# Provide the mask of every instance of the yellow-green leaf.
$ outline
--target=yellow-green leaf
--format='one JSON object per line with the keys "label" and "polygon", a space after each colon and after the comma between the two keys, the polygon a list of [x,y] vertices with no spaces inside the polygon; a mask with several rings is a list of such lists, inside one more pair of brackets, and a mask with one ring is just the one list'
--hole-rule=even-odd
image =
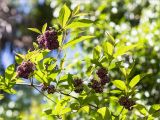
{"label": "yellow-green leaf", "polygon": [[45,32],[47,27],[47,23],[45,23],[42,28],[42,33],[44,33]]}
{"label": "yellow-green leaf", "polygon": [[86,111],[84,112],[89,113],[89,106],[87,105],[85,106],[83,106],[83,107],[78,110],[80,111]]}
{"label": "yellow-green leaf", "polygon": [[60,11],[59,16],[59,22],[62,27],[65,27],[68,20],[70,16],[71,12],[69,8],[65,5],[64,5]]}
{"label": "yellow-green leaf", "polygon": [[85,27],[89,27],[93,22],[90,20],[83,19],[85,20],[81,20],[73,22],[65,27],[65,29],[68,29],[73,28],[73,29]]}
{"label": "yellow-green leaf", "polygon": [[30,30],[37,33],[42,34],[40,30],[36,28],[27,28]]}
{"label": "yellow-green leaf", "polygon": [[94,36],[84,36],[80,37],[76,39],[70,41],[64,45],[63,45],[62,49],[66,49],[66,48],[71,46],[82,41],[89,39],[94,38]]}
{"label": "yellow-green leaf", "polygon": [[125,84],[122,80],[114,80],[112,83],[118,88],[121,90],[126,90],[127,88]]}
{"label": "yellow-green leaf", "polygon": [[111,118],[111,116],[108,108],[107,107],[103,107],[97,110],[97,112],[102,116],[103,120],[110,120]]}
{"label": "yellow-green leaf", "polygon": [[133,44],[135,45],[125,46],[121,46],[119,47],[114,55],[114,58],[118,58],[116,57],[126,54],[128,51],[133,49],[138,46],[141,46],[143,44]]}
{"label": "yellow-green leaf", "polygon": [[132,89],[143,77],[147,74],[140,74],[138,75],[137,75],[130,81],[129,85]]}

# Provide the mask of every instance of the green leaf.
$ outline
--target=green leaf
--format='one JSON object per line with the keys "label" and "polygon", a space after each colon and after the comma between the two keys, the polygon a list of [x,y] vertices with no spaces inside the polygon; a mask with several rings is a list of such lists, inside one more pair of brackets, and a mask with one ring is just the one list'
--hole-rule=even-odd
{"label": "green leaf", "polygon": [[77,14],[78,13],[79,13],[80,8],[79,4],[78,6],[74,8],[73,13],[72,11],[73,16]]}
{"label": "green leaf", "polygon": [[34,49],[38,49],[39,48],[37,43],[35,42],[33,42],[33,45]]}
{"label": "green leaf", "polygon": [[85,19],[84,19],[82,20],[81,20],[73,22],[65,27],[65,29],[70,29],[71,28],[76,29],[76,28],[89,27],[93,22],[93,21]]}
{"label": "green leaf", "polygon": [[103,107],[97,110],[97,112],[102,116],[103,120],[110,120],[111,118],[111,116],[108,108],[107,107]]}
{"label": "green leaf", "polygon": [[130,81],[129,85],[132,89],[143,77],[147,74],[140,74],[138,75],[137,75]]}
{"label": "green leaf", "polygon": [[71,108],[64,108],[61,112],[60,114],[62,115],[67,113],[71,111]]}
{"label": "green leaf", "polygon": [[113,45],[109,42],[104,42],[102,46],[105,54],[107,57],[109,53],[109,55],[112,55],[113,53],[113,49],[114,49]]}
{"label": "green leaf", "polygon": [[141,46],[143,44],[139,44],[138,42],[138,44],[127,46],[121,46],[119,47],[114,55],[114,58],[118,58],[116,57],[126,54],[128,51],[133,49],[138,46]]}
{"label": "green leaf", "polygon": [[76,17],[81,16],[85,16],[89,14],[87,13],[79,13],[74,16]]}
{"label": "green leaf", "polygon": [[64,5],[60,11],[59,16],[59,21],[60,25],[64,28],[65,27],[68,20],[70,16],[71,12],[69,8],[65,5]]}
{"label": "green leaf", "polygon": [[125,84],[122,80],[114,80],[112,83],[118,88],[121,90],[126,90],[127,88]]}
{"label": "green leaf", "polygon": [[160,115],[160,104],[154,104],[154,106],[153,104],[149,110],[149,114],[150,114],[154,117],[159,117]]}
{"label": "green leaf", "polygon": [[110,41],[113,45],[115,42],[115,40],[112,35],[109,34],[111,33],[106,32],[109,37],[109,43]]}
{"label": "green leaf", "polygon": [[66,49],[66,48],[78,43],[85,40],[90,39],[95,37],[93,36],[82,36],[78,38],[70,41],[67,43],[63,45],[62,49]]}
{"label": "green leaf", "polygon": [[87,113],[89,113],[89,106],[87,105],[85,106],[83,106],[83,107],[79,109],[79,111],[83,111]]}
{"label": "green leaf", "polygon": [[14,73],[15,67],[15,65],[13,64],[9,66],[8,66],[6,70],[5,71],[5,83],[8,84],[9,84],[9,83],[14,76],[15,74],[14,75],[15,71]]}
{"label": "green leaf", "polygon": [[145,106],[140,104],[136,104],[134,107],[142,114],[145,116],[148,115],[148,112]]}
{"label": "green leaf", "polygon": [[46,30],[47,26],[47,23],[45,23],[42,28],[42,33],[44,34]]}
{"label": "green leaf", "polygon": [[93,59],[95,59],[99,60],[101,51],[101,47],[100,46],[96,46],[93,51]]}
{"label": "green leaf", "polygon": [[27,28],[30,30],[37,33],[42,34],[40,30],[36,28]]}
{"label": "green leaf", "polygon": [[50,115],[52,113],[52,109],[50,108],[48,108],[42,111],[44,112],[48,115]]}

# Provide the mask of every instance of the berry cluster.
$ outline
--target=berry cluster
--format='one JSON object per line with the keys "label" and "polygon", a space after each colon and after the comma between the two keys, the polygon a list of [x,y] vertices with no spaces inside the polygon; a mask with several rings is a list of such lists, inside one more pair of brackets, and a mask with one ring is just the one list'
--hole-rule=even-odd
{"label": "berry cluster", "polygon": [[134,101],[126,96],[122,96],[119,100],[119,104],[125,107],[126,109],[131,110],[133,109],[133,105],[135,105],[135,101]]}
{"label": "berry cluster", "polygon": [[35,67],[34,63],[33,63],[30,61],[24,61],[26,62],[22,62],[21,65],[20,64],[17,68],[17,75],[22,78],[28,79],[29,75],[34,71]]}
{"label": "berry cluster", "polygon": [[37,38],[38,43],[40,48],[49,49],[50,50],[57,49],[59,47],[58,36],[57,32],[54,30],[49,30],[45,31],[46,32],[42,35],[39,35]]}
{"label": "berry cluster", "polygon": [[49,95],[50,94],[53,94],[56,90],[55,91],[55,86],[53,85],[49,85],[43,84],[41,90],[43,91],[47,91]]}
{"label": "berry cluster", "polygon": [[83,83],[82,79],[77,79],[79,78],[73,80],[73,84],[75,88],[74,92],[75,91],[77,93],[81,93],[83,90]]}
{"label": "berry cluster", "polygon": [[95,89],[93,90],[97,93],[102,93],[103,91],[103,85],[102,87],[101,82],[94,79],[92,79],[88,86],[93,89]]}
{"label": "berry cluster", "polygon": [[96,73],[100,79],[99,81],[94,79],[92,79],[88,86],[93,89],[95,89],[93,90],[97,93],[102,93],[103,91],[104,85],[107,83],[109,83],[110,79],[107,74],[107,73],[106,69],[102,68],[98,69]]}
{"label": "berry cluster", "polygon": [[96,73],[100,79],[101,84],[104,85],[105,85],[105,84],[110,82],[110,78],[108,77],[106,69],[102,68],[100,68]]}

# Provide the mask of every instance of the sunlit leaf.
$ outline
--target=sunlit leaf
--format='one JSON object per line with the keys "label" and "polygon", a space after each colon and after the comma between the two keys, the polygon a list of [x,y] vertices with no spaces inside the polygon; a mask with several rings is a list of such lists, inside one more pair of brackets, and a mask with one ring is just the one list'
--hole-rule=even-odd
{"label": "sunlit leaf", "polygon": [[71,12],[69,8],[65,5],[64,5],[60,11],[59,16],[59,22],[62,27],[66,27],[65,26],[70,16]]}
{"label": "sunlit leaf", "polygon": [[42,28],[42,32],[44,35],[44,31],[45,32],[47,27],[47,23],[45,23]]}
{"label": "sunlit leaf", "polygon": [[101,54],[100,55],[101,51],[101,47],[100,46],[96,46],[93,51],[93,59],[99,59]]}
{"label": "sunlit leaf", "polygon": [[40,30],[36,28],[27,28],[30,30],[37,33],[42,34]]}
{"label": "sunlit leaf", "polygon": [[5,80],[6,84],[9,84],[9,80],[10,82],[13,77],[14,77],[15,73],[14,75],[15,71],[14,73],[15,67],[15,65],[13,64],[9,66],[8,66],[6,70],[5,71]]}
{"label": "sunlit leaf", "polygon": [[85,106],[83,106],[83,107],[79,109],[79,111],[83,111],[87,113],[89,113],[89,106],[87,105]]}
{"label": "sunlit leaf", "polygon": [[85,20],[81,20],[73,22],[65,27],[65,29],[66,29],[75,28],[73,29],[84,27],[89,27],[93,22],[94,21],[83,19]]}
{"label": "sunlit leaf", "polygon": [[148,112],[145,106],[140,104],[136,104],[135,107],[141,114],[146,115],[148,114]]}
{"label": "sunlit leaf", "polygon": [[137,75],[130,81],[129,85],[132,89],[143,77],[147,74],[140,74],[138,75]]}
{"label": "sunlit leaf", "polygon": [[62,115],[67,113],[71,111],[71,108],[64,108],[61,112],[60,114]]}
{"label": "sunlit leaf", "polygon": [[113,54],[113,50],[114,48],[112,44],[108,42],[105,42],[102,44],[105,55],[109,56],[108,55],[108,54],[111,55]]}
{"label": "sunlit leaf", "polygon": [[154,104],[154,106],[153,104],[149,110],[149,114],[150,114],[154,117],[159,117],[160,115],[160,104]]}
{"label": "sunlit leaf", "polygon": [[100,108],[96,111],[102,116],[103,120],[110,120],[111,118],[111,116],[108,108],[107,107],[104,107]]}
{"label": "sunlit leaf", "polygon": [[72,11],[73,16],[77,14],[78,13],[79,13],[80,8],[79,4],[78,6],[74,8],[73,13]]}
{"label": "sunlit leaf", "polygon": [[121,90],[126,90],[127,88],[125,84],[122,80],[114,80],[112,83],[118,88]]}
{"label": "sunlit leaf", "polygon": [[118,58],[116,57],[126,54],[128,51],[133,49],[139,46],[139,47],[143,45],[141,44],[133,44],[135,45],[125,46],[120,46],[116,51],[114,55],[114,58]]}
{"label": "sunlit leaf", "polygon": [[66,48],[78,43],[88,39],[94,38],[94,36],[82,36],[78,38],[70,41],[64,45],[63,45],[62,49],[66,49]]}

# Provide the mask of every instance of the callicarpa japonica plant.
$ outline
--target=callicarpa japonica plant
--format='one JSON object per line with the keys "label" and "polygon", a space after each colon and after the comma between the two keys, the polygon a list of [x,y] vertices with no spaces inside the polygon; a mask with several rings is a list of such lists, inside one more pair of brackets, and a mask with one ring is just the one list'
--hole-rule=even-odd
{"label": "callicarpa japonica plant", "polygon": [[[125,61],[121,59],[126,55],[132,55],[134,48],[138,48],[143,47],[143,43],[136,43],[131,45],[119,44],[107,31],[105,40],[94,47],[92,56],[86,56],[83,60],[79,59],[77,64],[73,59],[70,60],[65,57],[67,54],[66,49],[74,47],[78,43],[87,40],[91,41],[97,37],[95,36],[83,34],[83,30],[95,23],[87,18],[87,13],[81,13],[78,6],[71,11],[65,4],[61,9],[56,23],[50,27],[46,23],[42,26],[42,30],[35,28],[27,28],[30,30],[37,33],[37,37],[36,42],[33,42],[34,50],[29,50],[25,55],[17,53],[15,53],[16,64],[12,64],[5,70],[5,74],[0,77],[0,89],[11,94],[16,94],[15,86],[23,86],[25,85],[38,91],[46,100],[43,107],[42,116],[42,120],[52,120],[61,119],[68,120],[72,119],[97,120],[131,120],[129,119],[138,120],[154,120],[160,116],[160,104],[155,104],[151,106],[145,105],[142,101],[135,97],[135,95],[138,91],[137,85],[143,78],[148,76],[149,73],[142,73],[132,77],[135,62],[133,61],[127,68],[125,65]],[[113,73],[118,72],[122,78],[113,79]],[[79,72],[75,72],[79,63],[81,66]],[[77,35],[73,34],[82,29],[82,32]],[[56,55],[53,58],[52,52],[55,51]]]}

